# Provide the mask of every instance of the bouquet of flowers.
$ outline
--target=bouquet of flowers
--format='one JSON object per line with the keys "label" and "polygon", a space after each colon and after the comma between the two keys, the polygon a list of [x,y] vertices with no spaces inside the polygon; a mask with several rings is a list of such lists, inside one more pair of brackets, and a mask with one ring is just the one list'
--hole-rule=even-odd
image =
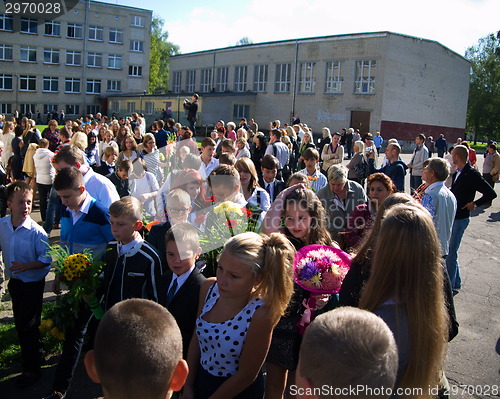
{"label": "bouquet of flowers", "polygon": [[49,252],[53,259],[54,271],[56,278],[56,282],[64,284],[68,289],[66,293],[57,297],[55,304],[47,314],[47,316],[40,326],[41,330],[50,334],[59,339],[64,339],[64,332],[67,327],[72,325],[78,316],[78,311],[82,300],[86,302],[94,314],[96,318],[100,319],[104,313],[95,295],[95,293],[99,285],[99,277],[103,265],[103,261],[95,261],[92,257],[90,250],[86,250],[82,253],[70,254],[67,248],[55,245],[51,247]]}
{"label": "bouquet of flowers", "polygon": [[[350,256],[340,249],[324,245],[309,245],[302,248],[295,254],[293,280],[301,287],[315,294],[337,294],[340,290],[343,281],[350,267],[351,261]],[[314,316],[316,303],[314,297],[310,297],[308,300],[304,300],[303,305],[306,309],[299,323],[299,329],[304,332]]]}
{"label": "bouquet of flowers", "polygon": [[220,253],[225,242],[232,237],[238,234],[248,231],[257,231],[257,220],[252,215],[252,211],[233,202],[229,201],[225,201],[213,207],[207,215],[199,215],[198,217],[204,224],[204,229],[200,234],[200,242],[202,249],[202,260],[204,260],[206,265],[204,271],[205,276],[215,276],[217,264],[217,258]]}

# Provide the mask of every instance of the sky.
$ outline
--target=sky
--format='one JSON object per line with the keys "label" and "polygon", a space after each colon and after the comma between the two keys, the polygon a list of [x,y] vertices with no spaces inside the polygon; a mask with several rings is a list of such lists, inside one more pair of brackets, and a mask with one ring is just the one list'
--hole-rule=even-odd
{"label": "sky", "polygon": [[169,40],[180,47],[181,54],[230,46],[245,36],[255,43],[310,37],[352,33],[388,31],[436,41],[461,55],[471,46],[477,43],[480,38],[500,30],[500,0],[421,0],[412,2],[403,0],[341,0],[191,0],[187,1],[157,0],[103,0],[112,3],[149,9],[166,21],[164,27],[169,35]]}

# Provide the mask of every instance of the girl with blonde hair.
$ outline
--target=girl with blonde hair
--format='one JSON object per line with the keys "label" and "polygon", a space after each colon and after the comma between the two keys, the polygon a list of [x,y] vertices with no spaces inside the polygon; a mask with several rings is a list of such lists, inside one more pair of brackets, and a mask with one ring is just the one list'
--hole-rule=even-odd
{"label": "girl with blonde hair", "polygon": [[286,309],[293,289],[292,276],[292,268],[295,251],[292,245],[282,234],[274,233],[269,236],[248,232],[233,236],[225,245],[219,258],[216,278],[206,279],[201,288],[196,331],[190,343],[188,361],[190,372],[184,388],[183,399],[226,398],[255,399],[264,397],[264,383],[261,369],[270,344],[273,327]]}
{"label": "girl with blonde hair", "polygon": [[372,262],[371,273],[361,297],[360,308],[371,311],[382,318],[392,330],[398,346],[399,360],[397,386],[401,388],[422,388],[422,392],[417,396],[425,398],[430,397],[429,387],[436,387],[438,383],[438,376],[443,364],[447,341],[449,320],[446,312],[444,286],[444,276],[440,256],[440,246],[436,231],[430,215],[420,207],[399,205],[390,209],[382,220]]}

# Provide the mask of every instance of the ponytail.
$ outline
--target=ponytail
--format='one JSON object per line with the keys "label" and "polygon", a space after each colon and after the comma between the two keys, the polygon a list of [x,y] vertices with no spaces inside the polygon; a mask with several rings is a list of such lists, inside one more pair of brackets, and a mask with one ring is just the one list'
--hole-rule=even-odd
{"label": "ponytail", "polygon": [[251,232],[246,232],[233,237],[224,245],[224,250],[232,254],[236,254],[240,259],[248,265],[254,275],[262,277],[260,283],[257,285],[253,294],[261,298],[269,309],[270,315],[273,321],[277,322],[284,312],[287,307],[293,292],[293,282],[292,278],[295,249],[285,236],[279,233],[273,233],[269,236],[264,235]]}
{"label": "ponytail", "polygon": [[264,260],[262,270],[262,280],[257,288],[256,292],[269,307],[271,317],[276,321],[283,315],[290,301],[291,296],[293,292],[293,282],[292,278],[295,249],[286,237],[279,233],[273,233],[268,237],[264,236]]}

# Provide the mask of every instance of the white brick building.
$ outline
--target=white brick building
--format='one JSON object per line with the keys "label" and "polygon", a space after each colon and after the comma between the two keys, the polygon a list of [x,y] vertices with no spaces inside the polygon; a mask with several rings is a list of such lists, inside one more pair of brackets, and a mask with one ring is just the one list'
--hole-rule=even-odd
{"label": "white brick building", "polygon": [[210,124],[220,119],[235,120],[242,116],[254,118],[264,130],[270,121],[276,119],[290,123],[292,115],[297,115],[317,132],[325,125],[335,132],[344,127],[358,128],[363,132],[380,130],[385,138],[397,137],[403,140],[411,140],[420,132],[435,136],[445,132],[448,139],[463,135],[466,117],[470,64],[466,59],[437,42],[389,32],[377,32],[319,37],[222,48],[174,56],[170,59],[170,94],[188,97],[195,91],[203,97],[203,109],[199,124]]}
{"label": "white brick building", "polygon": [[152,11],[144,9],[86,0],[79,1],[74,8],[53,20],[48,20],[42,16],[34,14],[29,17],[7,13],[4,3],[0,4],[0,114],[13,114],[16,109],[23,115],[30,110],[34,113],[41,112],[45,123],[45,114],[53,109],[62,110],[70,117],[102,111],[99,96],[106,93],[143,93],[148,87]]}

